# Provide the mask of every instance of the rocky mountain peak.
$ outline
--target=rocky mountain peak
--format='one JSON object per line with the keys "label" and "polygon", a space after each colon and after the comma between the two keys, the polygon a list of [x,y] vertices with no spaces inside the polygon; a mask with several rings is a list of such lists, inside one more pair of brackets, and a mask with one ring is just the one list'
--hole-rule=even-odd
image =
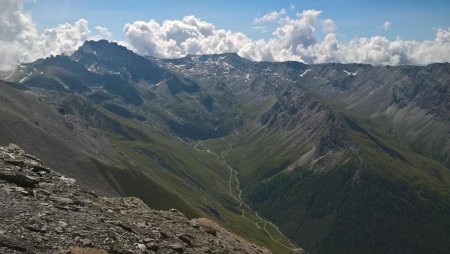
{"label": "rocky mountain peak", "polygon": [[268,251],[230,233],[215,223],[205,218],[189,220],[178,210],[158,211],[151,209],[138,198],[111,198],[99,197],[92,191],[79,187],[74,179],[66,177],[44,166],[42,161],[13,144],[0,148],[0,218],[0,253],[268,253]]}
{"label": "rocky mountain peak", "polygon": [[101,40],[97,41],[87,41],[76,51],[72,54],[71,58],[84,66],[88,70],[91,72],[103,75],[110,75],[119,76],[126,81],[130,79],[136,82],[143,80],[153,83],[158,83],[166,75],[166,71],[161,69],[155,64],[147,59],[120,45],[115,42],[110,42],[106,40]]}
{"label": "rocky mountain peak", "polygon": [[75,55],[82,53],[87,54],[91,54],[99,56],[105,56],[109,55],[111,56],[114,54],[134,54],[132,51],[127,49],[126,47],[122,46],[115,42],[110,42],[106,40],[101,40],[95,41],[91,40],[89,41],[85,41],[83,44],[74,54]]}

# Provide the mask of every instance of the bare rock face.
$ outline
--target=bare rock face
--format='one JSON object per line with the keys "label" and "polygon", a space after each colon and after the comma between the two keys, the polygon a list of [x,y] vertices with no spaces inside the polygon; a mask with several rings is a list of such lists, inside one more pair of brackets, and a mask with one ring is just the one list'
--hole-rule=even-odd
{"label": "bare rock face", "polygon": [[149,208],[139,198],[107,198],[99,197],[93,192],[79,187],[74,180],[59,174],[45,167],[39,159],[27,154],[18,146],[12,144],[6,147],[0,147],[0,253],[107,253],[269,253],[268,250],[258,247],[237,236],[230,233],[212,221],[202,218],[189,221],[181,212],[174,209],[167,211],[157,211]]}

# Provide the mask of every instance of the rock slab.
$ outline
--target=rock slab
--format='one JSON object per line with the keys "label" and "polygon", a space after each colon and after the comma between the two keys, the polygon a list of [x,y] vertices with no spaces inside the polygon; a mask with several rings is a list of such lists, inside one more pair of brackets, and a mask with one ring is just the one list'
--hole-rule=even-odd
{"label": "rock slab", "polygon": [[77,254],[92,253],[254,253],[270,253],[267,249],[261,248],[227,231],[214,222],[204,218],[189,220],[180,212],[174,209],[167,211],[159,211],[151,209],[139,199],[134,197],[120,198],[99,197],[93,192],[79,187],[74,179],[68,178],[44,166],[42,161],[28,154],[15,144],[0,148],[0,253],[73,253]]}

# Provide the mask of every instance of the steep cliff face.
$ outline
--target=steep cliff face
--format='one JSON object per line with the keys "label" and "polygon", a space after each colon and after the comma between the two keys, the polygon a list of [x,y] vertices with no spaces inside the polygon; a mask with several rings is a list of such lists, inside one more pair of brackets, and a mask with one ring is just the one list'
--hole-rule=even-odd
{"label": "steep cliff face", "polygon": [[179,210],[157,211],[150,208],[137,198],[106,198],[97,196],[95,192],[79,187],[74,179],[66,177],[44,166],[42,161],[26,152],[17,146],[12,144],[6,147],[0,147],[0,253],[7,253],[270,253],[267,249],[260,248],[229,232],[210,220],[204,218],[188,220]]}
{"label": "steep cliff face", "polygon": [[263,113],[258,120],[268,132],[276,133],[281,136],[279,140],[290,140],[290,144],[294,149],[285,149],[286,151],[293,150],[297,147],[307,151],[288,167],[288,170],[298,167],[309,167],[318,170],[325,168],[331,168],[341,160],[345,152],[349,152],[356,149],[356,142],[353,141],[349,132],[346,128],[346,123],[343,117],[337,113],[330,107],[301,90],[297,89],[290,89],[280,94],[277,101],[270,109]]}
{"label": "steep cliff face", "polygon": [[450,63],[438,63],[425,66],[376,66],[356,64],[330,64],[312,65],[307,73],[298,79],[298,84],[317,96],[341,107],[353,113],[359,114],[380,127],[386,132],[396,134],[408,147],[417,152],[440,162],[448,167],[450,165],[449,156],[450,143],[448,138],[441,139],[448,135],[450,113],[449,109],[450,105]]}

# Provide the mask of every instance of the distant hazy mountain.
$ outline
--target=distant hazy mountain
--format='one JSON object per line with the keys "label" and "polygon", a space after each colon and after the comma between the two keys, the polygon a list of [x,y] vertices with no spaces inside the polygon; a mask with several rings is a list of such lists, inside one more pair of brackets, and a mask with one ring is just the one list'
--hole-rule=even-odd
{"label": "distant hazy mountain", "polygon": [[[283,234],[310,253],[446,253],[450,246],[450,155],[450,63],[424,66],[376,66],[357,64],[333,64],[307,65],[296,62],[253,62],[232,54],[189,56],[178,59],[160,59],[139,56],[119,45],[105,41],[88,41],[71,56],[56,56],[21,65],[18,69],[5,75],[0,86],[0,141],[16,143],[88,186],[104,193],[139,196],[153,208],[178,208],[189,217],[207,216],[244,237],[275,252],[284,253],[294,248],[276,228],[264,222],[240,200],[238,184],[243,191],[242,197],[252,208],[277,225]],[[263,228],[265,223],[274,240]]]}

